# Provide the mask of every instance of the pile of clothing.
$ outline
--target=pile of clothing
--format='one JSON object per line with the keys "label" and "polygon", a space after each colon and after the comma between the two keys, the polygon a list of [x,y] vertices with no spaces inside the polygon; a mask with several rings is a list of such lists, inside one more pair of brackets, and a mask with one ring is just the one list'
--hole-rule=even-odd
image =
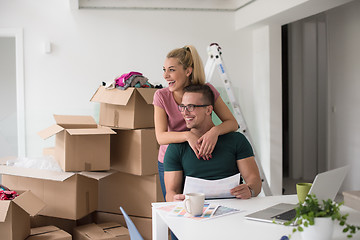
{"label": "pile of clothing", "polygon": [[112,89],[117,88],[122,90],[126,90],[128,87],[145,88],[162,88],[162,86],[160,85],[155,86],[151,84],[148,80],[143,74],[139,72],[131,71],[132,72],[122,74],[121,76],[114,79],[115,80],[109,83],[104,83],[103,81],[103,86],[108,89]]}
{"label": "pile of clothing", "polygon": [[3,185],[0,184],[0,200],[12,200],[19,195],[18,194],[18,193],[9,189]]}

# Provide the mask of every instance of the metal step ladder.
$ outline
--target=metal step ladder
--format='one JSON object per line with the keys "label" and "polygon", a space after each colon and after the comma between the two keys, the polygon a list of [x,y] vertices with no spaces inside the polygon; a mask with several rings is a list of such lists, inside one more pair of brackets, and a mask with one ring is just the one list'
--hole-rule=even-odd
{"label": "metal step ladder", "polygon": [[[205,66],[205,70],[206,82],[210,82],[215,68],[217,68],[218,72],[223,83],[229,100],[234,112],[234,116],[237,121],[239,125],[239,131],[245,135],[251,144],[251,138],[245,121],[242,114],[240,106],[237,101],[235,97],[232,89],[231,82],[228,77],[226,73],[221,54],[221,47],[216,43],[212,43],[208,48],[208,58]],[[255,159],[257,163],[262,181],[262,188],[265,195],[268,196],[272,195],[271,190],[269,186],[261,164],[256,157],[255,149],[253,147],[255,155]]]}

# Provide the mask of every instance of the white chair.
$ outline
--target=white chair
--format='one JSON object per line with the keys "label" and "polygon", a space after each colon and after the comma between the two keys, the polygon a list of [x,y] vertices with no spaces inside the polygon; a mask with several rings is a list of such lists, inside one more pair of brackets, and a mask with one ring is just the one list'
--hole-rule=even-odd
{"label": "white chair", "polygon": [[123,215],[127,225],[128,230],[130,235],[130,239],[133,240],[144,240],[142,236],[140,234],[135,225],[127,214],[124,209],[120,206],[120,209]]}

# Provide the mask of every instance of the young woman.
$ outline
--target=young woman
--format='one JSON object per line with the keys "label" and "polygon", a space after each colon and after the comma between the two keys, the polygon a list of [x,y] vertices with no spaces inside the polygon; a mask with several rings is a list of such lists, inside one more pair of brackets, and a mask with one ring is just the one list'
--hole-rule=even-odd
{"label": "young woman", "polygon": [[191,84],[205,84],[205,75],[202,62],[195,47],[189,45],[182,48],[175,49],[169,52],[165,60],[163,68],[163,75],[169,86],[166,88],[160,89],[156,91],[153,102],[154,106],[154,111],[155,131],[157,140],[160,145],[158,160],[159,175],[162,189],[165,198],[166,193],[164,181],[164,177],[163,160],[168,144],[173,143],[178,143],[187,141],[199,159],[207,160],[211,159],[211,154],[216,144],[219,135],[238,130],[238,125],[234,117],[229,109],[223,101],[219,93],[212,85],[208,83],[215,95],[215,103],[214,110],[216,114],[220,119],[222,123],[212,128],[199,138],[189,131],[186,127],[185,122],[181,113],[178,109],[178,106],[181,102],[183,94],[183,88]]}

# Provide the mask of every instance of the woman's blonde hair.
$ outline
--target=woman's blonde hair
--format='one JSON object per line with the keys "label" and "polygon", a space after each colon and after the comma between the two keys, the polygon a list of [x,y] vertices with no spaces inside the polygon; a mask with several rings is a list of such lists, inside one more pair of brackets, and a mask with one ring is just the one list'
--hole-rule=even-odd
{"label": "woman's blonde hair", "polygon": [[205,75],[203,65],[200,57],[195,47],[191,45],[187,45],[182,48],[178,48],[171,51],[167,54],[167,58],[174,58],[178,59],[179,63],[186,69],[189,67],[192,67],[192,72],[190,76],[189,75],[190,83],[193,84],[205,84]]}

